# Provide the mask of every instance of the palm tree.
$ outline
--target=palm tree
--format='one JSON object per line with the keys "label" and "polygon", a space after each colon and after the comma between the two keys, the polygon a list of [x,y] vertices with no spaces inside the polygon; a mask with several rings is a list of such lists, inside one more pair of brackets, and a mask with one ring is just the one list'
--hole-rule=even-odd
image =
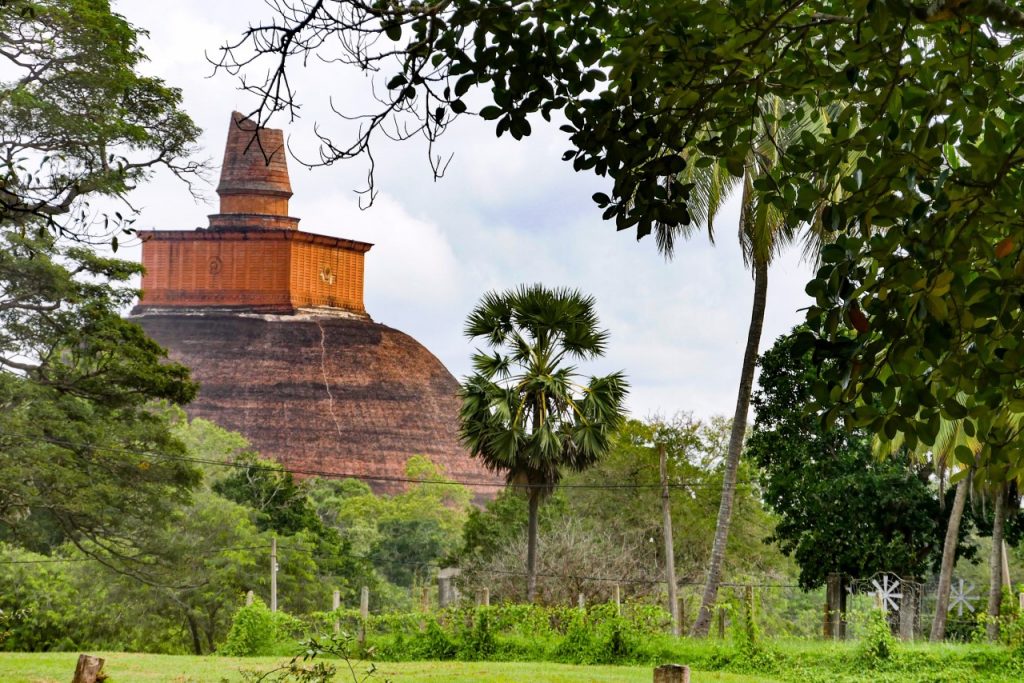
{"label": "palm tree", "polygon": [[994,642],[998,640],[1000,628],[999,621],[1002,598],[1002,575],[1004,535],[1009,487],[1008,483],[1000,483],[995,486],[992,495],[994,499],[994,506],[993,526],[991,538],[992,544],[990,558],[990,583],[987,604],[987,611],[988,619],[986,623],[987,638]]}
{"label": "palm tree", "polygon": [[472,454],[493,471],[503,473],[509,485],[526,490],[529,503],[527,566],[527,601],[536,600],[537,523],[540,502],[555,490],[564,470],[583,471],[609,450],[611,438],[624,419],[623,402],[629,387],[622,373],[590,378],[583,384],[572,362],[597,358],[604,354],[608,333],[598,328],[594,299],[575,290],[531,285],[500,293],[487,293],[466,320],[465,335],[471,339],[482,341],[489,349],[473,355],[474,373],[465,379],[461,389],[461,438]]}
{"label": "palm tree", "polygon": [[[766,305],[769,266],[777,255],[804,234],[804,255],[815,258],[820,246],[820,210],[815,211],[816,218],[810,226],[793,226],[779,206],[762,200],[754,187],[758,180],[767,177],[780,162],[787,147],[805,131],[813,133],[827,124],[827,112],[818,111],[802,116],[792,117],[792,122],[785,126],[774,123],[760,130],[748,153],[743,172],[739,237],[746,266],[752,270],[754,285],[752,308],[724,472],[722,492],[714,539],[700,611],[691,631],[692,635],[705,637],[710,627],[712,607],[716,600],[722,574],[735,497],[738,466],[746,430],[750,400]],[[673,256],[675,239],[691,237],[704,223],[710,239],[714,242],[714,218],[740,178],[733,175],[720,163],[705,164],[691,157],[686,169],[674,180],[690,191],[689,203],[691,222],[686,226],[655,225],[655,236],[660,251],[668,258]],[[774,99],[771,104],[774,122],[782,121],[784,112],[782,102]],[[827,179],[817,179],[823,197],[832,197],[838,190],[829,187]]]}
{"label": "palm tree", "polygon": [[968,471],[957,485],[955,496],[950,511],[944,540],[936,602],[935,614],[929,638],[931,642],[940,642],[944,639],[952,580],[952,575],[956,559],[956,550],[959,543],[959,531],[968,491],[970,484],[970,475]]}
{"label": "palm tree", "polygon": [[[959,447],[967,448],[976,458],[981,446],[980,442],[965,430],[963,420],[950,420],[942,419],[934,445],[928,446],[919,443],[910,455],[919,458],[930,458],[941,483],[945,480],[946,472],[959,470],[960,478],[950,510],[944,539],[937,593],[935,613],[929,638],[932,643],[944,641],[952,578],[960,536],[960,527],[971,480],[971,469],[958,461],[963,459],[954,457],[954,451]],[[893,440],[876,437],[873,450],[882,455],[897,453],[904,445],[902,434],[898,434]],[[961,393],[957,399],[963,404],[965,396]]]}
{"label": "palm tree", "polygon": [[[1019,485],[1020,478],[1009,471],[1006,464],[977,462],[983,446],[981,442],[964,428],[964,420],[942,419],[934,446],[919,444],[913,451],[919,457],[930,457],[942,482],[948,469],[959,468],[961,472],[945,535],[937,594],[936,613],[930,636],[932,642],[944,639],[949,597],[956,550],[959,543],[959,528],[967,496],[976,471],[984,475],[981,483],[993,500],[993,524],[990,560],[990,581],[987,605],[988,621],[986,627],[988,639],[995,641],[998,637],[1003,584],[1002,575],[1005,524],[1008,512],[1008,499],[1011,486]],[[1013,433],[1020,434],[1024,429],[1024,415],[1000,407],[993,416]],[[877,452],[892,453],[903,447],[902,434],[891,440],[876,439],[875,446]],[[967,404],[971,402],[965,393],[961,392],[955,397],[960,404]],[[953,457],[956,450],[962,451],[959,456]]]}

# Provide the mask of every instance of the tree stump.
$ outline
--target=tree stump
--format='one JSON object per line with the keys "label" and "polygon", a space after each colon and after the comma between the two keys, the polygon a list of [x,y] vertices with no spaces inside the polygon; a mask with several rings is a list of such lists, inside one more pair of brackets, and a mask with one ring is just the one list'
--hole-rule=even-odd
{"label": "tree stump", "polygon": [[81,654],[78,660],[72,683],[96,683],[101,680],[101,671],[106,660],[85,654]]}
{"label": "tree stump", "polygon": [[654,671],[653,683],[690,683],[690,671],[688,666],[676,664],[669,664],[657,667]]}

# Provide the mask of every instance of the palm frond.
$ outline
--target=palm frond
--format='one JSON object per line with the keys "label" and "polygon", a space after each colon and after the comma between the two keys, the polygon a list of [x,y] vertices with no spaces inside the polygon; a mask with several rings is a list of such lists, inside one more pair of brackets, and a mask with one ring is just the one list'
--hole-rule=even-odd
{"label": "palm frond", "polygon": [[509,483],[524,483],[549,491],[559,482],[562,468],[580,469],[597,460],[610,446],[610,437],[623,419],[623,407],[628,385],[622,373],[592,379],[582,389],[575,365],[565,361],[592,358],[603,354],[608,340],[608,331],[600,329],[594,298],[570,288],[549,289],[540,285],[525,285],[505,293],[487,293],[467,319],[466,333],[491,347],[491,353],[479,351],[473,356],[474,373],[463,381],[461,390],[460,435],[471,454],[493,471],[504,472]]}

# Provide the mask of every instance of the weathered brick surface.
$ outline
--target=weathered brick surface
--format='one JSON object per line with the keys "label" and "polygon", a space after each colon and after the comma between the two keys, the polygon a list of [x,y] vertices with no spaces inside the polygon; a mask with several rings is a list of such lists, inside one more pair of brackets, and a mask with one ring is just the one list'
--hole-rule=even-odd
{"label": "weathered brick surface", "polygon": [[[210,228],[191,231],[141,231],[143,264],[142,297],[133,314],[154,339],[169,349],[172,358],[189,366],[202,389],[188,412],[244,434],[264,456],[274,458],[294,469],[361,476],[403,477],[407,458],[422,453],[444,467],[450,476],[463,480],[497,482],[460,445],[457,433],[457,381],[429,351],[405,334],[370,321],[363,304],[363,256],[373,245],[298,231],[298,219],[287,216],[290,188],[281,130],[259,130],[259,145],[254,143],[255,128],[238,113],[232,114],[220,183],[221,213],[210,216]],[[398,490],[400,483],[370,482],[378,491]],[[493,496],[497,488],[481,486],[474,490],[482,496]],[[316,316],[291,314],[320,308]]]}
{"label": "weathered brick surface", "polygon": [[[189,366],[201,387],[198,399],[187,409],[190,415],[206,418],[245,435],[261,453],[297,469],[366,476],[403,476],[406,459],[415,454],[427,455],[457,480],[499,482],[468,455],[457,439],[458,383],[438,359],[409,335],[371,321],[328,316],[305,319],[288,316],[245,317],[226,314],[150,315],[135,318],[155,340],[169,349],[172,358]],[[400,485],[369,481],[377,491],[395,491]],[[494,496],[497,488],[481,486],[474,489],[479,496]]]}
{"label": "weathered brick surface", "polygon": [[[222,199],[229,196],[276,197],[285,200],[274,213],[287,216],[287,200],[292,194],[287,166],[287,159],[283,131],[279,129],[258,128],[239,112],[232,112],[220,179],[217,190]],[[231,213],[233,202],[229,200],[226,207],[222,202],[222,213]]]}

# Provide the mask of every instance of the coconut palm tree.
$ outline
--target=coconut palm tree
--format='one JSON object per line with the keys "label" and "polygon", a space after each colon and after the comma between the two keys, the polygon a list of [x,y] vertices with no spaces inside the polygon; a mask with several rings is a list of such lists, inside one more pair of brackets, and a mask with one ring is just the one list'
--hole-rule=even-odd
{"label": "coconut palm tree", "polygon": [[[722,492],[714,539],[700,611],[690,633],[696,636],[707,636],[711,621],[711,610],[716,600],[722,574],[735,497],[738,466],[746,430],[750,400],[766,305],[769,266],[776,256],[803,236],[805,256],[816,258],[820,245],[820,206],[814,210],[815,219],[811,224],[795,225],[776,204],[764,201],[755,187],[759,179],[767,178],[780,162],[789,144],[806,132],[813,134],[827,125],[829,113],[821,110],[788,117],[780,100],[769,100],[770,113],[765,119],[775,121],[760,130],[748,153],[741,178],[728,171],[724,165],[690,157],[686,169],[673,180],[689,193],[689,223],[685,225],[655,225],[654,232],[658,248],[668,259],[673,255],[675,242],[690,237],[705,226],[712,243],[714,239],[714,220],[729,194],[742,181],[741,212],[738,232],[745,264],[752,272],[754,283],[753,300],[726,460]],[[822,198],[833,198],[839,190],[830,186],[827,178],[817,178]]]}
{"label": "coconut palm tree", "polygon": [[1006,482],[995,485],[992,495],[994,500],[993,509],[993,526],[991,538],[992,543],[990,557],[990,583],[987,604],[987,615],[986,630],[988,639],[994,642],[998,640],[1000,628],[999,621],[1002,598],[1002,571],[1004,543],[1004,532],[1007,513],[1007,499],[1009,492],[1009,486]]}
{"label": "coconut palm tree", "polygon": [[[982,443],[965,429],[963,420],[942,419],[935,443],[930,446],[919,443],[912,453],[918,457],[931,459],[940,481],[944,481],[947,471],[958,471],[959,482],[951,509],[944,542],[937,593],[936,613],[930,636],[932,642],[944,640],[949,597],[959,538],[959,528],[967,497],[973,485],[993,500],[993,524],[990,560],[990,581],[987,605],[988,620],[986,625],[987,635],[990,640],[998,639],[1003,582],[1002,575],[1005,524],[1009,510],[1007,505],[1011,486],[1020,484],[1020,477],[1011,472],[1007,462],[979,462]],[[1004,425],[1009,432],[1020,435],[1024,430],[1024,415],[1015,413],[1004,407],[994,411],[994,419]],[[893,440],[876,437],[875,451],[883,454],[895,452],[904,446],[902,435],[898,434]],[[961,391],[956,398],[960,404],[971,404],[969,397]],[[973,476],[977,470],[982,481],[978,483]]]}
{"label": "coconut palm tree", "polygon": [[593,464],[609,450],[611,438],[624,419],[623,404],[628,387],[622,372],[583,380],[572,363],[600,357],[605,351],[608,334],[599,328],[594,299],[575,290],[531,285],[500,293],[488,292],[470,314],[464,331],[468,338],[482,342],[488,348],[473,355],[474,373],[465,379],[461,389],[461,437],[473,456],[479,458],[489,469],[504,474],[509,485],[526,490],[529,503],[527,562],[527,601],[536,600],[537,521],[540,502],[555,490],[564,470],[581,471]]}
{"label": "coconut palm tree", "polygon": [[[944,641],[953,571],[955,567],[961,521],[971,483],[971,466],[963,461],[965,456],[955,457],[955,451],[962,447],[976,459],[981,443],[965,430],[963,420],[952,420],[942,419],[934,445],[929,446],[919,443],[910,455],[919,459],[930,459],[941,483],[945,481],[948,472],[959,478],[953,502],[950,509],[944,541],[937,591],[935,614],[929,638],[932,642]],[[891,440],[876,436],[873,446],[875,452],[881,455],[889,455],[901,450],[904,445],[902,434],[898,434]],[[958,401],[964,403],[964,394],[959,394]]]}

